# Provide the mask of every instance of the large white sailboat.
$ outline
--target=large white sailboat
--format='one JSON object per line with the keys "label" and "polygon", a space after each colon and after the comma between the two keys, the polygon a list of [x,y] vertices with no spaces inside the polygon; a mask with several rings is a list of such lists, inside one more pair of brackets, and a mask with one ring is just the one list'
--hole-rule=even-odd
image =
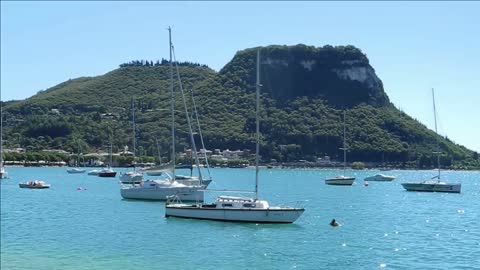
{"label": "large white sailboat", "polygon": [[[3,153],[3,107],[0,107],[0,179],[8,178],[7,177],[8,174],[4,166]],[[0,99],[0,101],[0,106],[3,106],[1,105],[2,103]]]}
{"label": "large white sailboat", "polygon": [[136,168],[136,135],[135,114],[135,106],[133,100],[132,101],[132,111],[133,133],[133,171],[129,171],[121,174],[120,177],[120,182],[123,184],[140,184],[143,180],[143,174],[137,171]]}
{"label": "large white sailboat", "polygon": [[198,204],[186,204],[182,203],[178,196],[174,196],[170,197],[166,204],[165,213],[165,217],[176,217],[183,218],[202,219],[220,221],[263,223],[292,223],[300,217],[304,211],[304,208],[270,206],[268,201],[258,199],[258,183],[259,169],[258,165],[259,157],[259,108],[260,68],[260,50],[258,50],[257,55],[256,112],[256,177],[254,197],[244,197],[220,196],[211,204],[196,203]]}
{"label": "large white sailboat", "polygon": [[[175,195],[182,200],[187,201],[203,201],[204,197],[204,193],[203,191],[206,187],[206,185],[202,183],[202,175],[199,167],[199,181],[196,183],[188,183],[190,184],[181,183],[175,179],[175,161],[176,157],[175,150],[175,112],[174,101],[173,74],[172,52],[173,48],[171,40],[171,30],[169,27],[170,64],[170,73],[171,111],[171,123],[172,149],[171,164],[167,167],[172,167],[170,172],[166,170],[162,172],[164,179],[147,180],[138,185],[125,185],[121,187],[120,192],[122,197],[126,199],[160,200],[167,200],[168,195],[169,196]],[[185,112],[190,133],[190,137],[194,153],[196,153],[196,151],[190,119],[185,100],[185,96],[183,90],[177,65],[177,75],[182,96]],[[197,162],[198,165],[198,156],[196,156]]]}
{"label": "large white sailboat", "polygon": [[[440,151],[438,139],[437,140],[437,151],[433,153],[437,154],[437,160],[438,174],[431,179],[424,181],[420,183],[402,183],[402,186],[408,191],[434,192],[461,193],[461,183],[448,183],[441,181],[441,177],[440,158]],[[437,133],[437,124],[436,113],[435,100],[434,89],[432,89],[432,94],[434,114],[435,124],[435,133]]]}
{"label": "large white sailboat", "polygon": [[328,185],[351,185],[354,183],[355,177],[345,176],[346,166],[346,150],[347,152],[346,143],[346,125],[345,121],[346,113],[344,110],[343,115],[343,147],[339,149],[344,151],[343,152],[344,159],[343,164],[343,175],[340,175],[333,178],[329,178],[324,181]]}

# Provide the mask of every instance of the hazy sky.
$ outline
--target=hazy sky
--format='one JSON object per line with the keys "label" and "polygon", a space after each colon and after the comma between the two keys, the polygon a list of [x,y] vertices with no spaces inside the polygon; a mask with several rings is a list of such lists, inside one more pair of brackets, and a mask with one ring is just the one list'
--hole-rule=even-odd
{"label": "hazy sky", "polygon": [[1,1],[1,100],[24,99],[70,78],[101,75],[118,67],[121,63],[137,59],[159,59],[168,57],[168,39],[167,26],[173,26],[173,38],[178,59],[202,63],[218,70],[231,60],[236,51],[259,45],[283,44],[290,45],[301,43],[315,46],[353,44],[366,53],[381,80],[390,99],[396,106],[433,129],[431,88],[435,88],[440,133],[473,150],[480,151],[480,2],[7,2]]}

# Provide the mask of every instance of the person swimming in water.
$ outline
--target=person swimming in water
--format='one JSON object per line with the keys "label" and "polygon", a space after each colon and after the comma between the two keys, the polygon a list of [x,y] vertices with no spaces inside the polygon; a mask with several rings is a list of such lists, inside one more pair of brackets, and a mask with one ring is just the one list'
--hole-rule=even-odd
{"label": "person swimming in water", "polygon": [[335,221],[337,220],[333,219],[332,220],[330,223],[331,226],[334,227],[340,226],[340,224]]}

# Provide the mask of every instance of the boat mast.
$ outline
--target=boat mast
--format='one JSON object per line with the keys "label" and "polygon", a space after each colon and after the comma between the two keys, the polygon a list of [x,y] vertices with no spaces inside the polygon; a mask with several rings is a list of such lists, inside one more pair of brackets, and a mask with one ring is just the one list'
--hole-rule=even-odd
{"label": "boat mast", "polygon": [[80,145],[80,140],[77,140],[78,153],[77,158],[77,167],[80,167],[81,162],[80,161],[81,150]]}
{"label": "boat mast", "polygon": [[173,55],[174,57],[177,76],[178,81],[180,90],[181,91],[182,99],[186,116],[189,130],[193,153],[195,154],[195,159],[198,170],[200,184],[202,184],[203,180],[199,162],[199,160],[193,133],[190,116],[188,110],[186,103],[186,100],[180,76],[178,65],[176,59],[173,45],[172,44]]}
{"label": "boat mast", "polygon": [[156,141],[157,149],[158,154],[159,164],[162,164],[161,159],[160,148],[159,144],[158,137],[156,137]]}
{"label": "boat mast", "polygon": [[[1,100],[0,101],[0,168],[3,168],[3,108]],[[3,178],[3,175],[2,176]]]}
{"label": "boat mast", "polygon": [[113,148],[112,144],[110,144],[109,149],[109,166],[111,169],[112,165],[112,154]]}
{"label": "boat mast", "polygon": [[343,147],[341,148],[339,148],[343,150],[344,161],[343,164],[343,175],[345,175],[346,167],[346,149],[347,151],[346,144],[346,120],[345,122],[346,116],[346,112],[344,109],[343,114]]}
{"label": "boat mast", "polygon": [[132,101],[132,113],[133,131],[133,160],[134,172],[136,172],[136,160],[135,162],[136,154],[136,133],[135,116],[135,106],[133,98]]}
{"label": "boat mast", "polygon": [[258,198],[258,192],[259,172],[259,142],[260,138],[259,133],[259,114],[260,92],[260,86],[261,88],[260,79],[260,48],[258,48],[257,51],[257,63],[256,84],[256,152],[255,165],[256,169],[255,186],[255,200],[259,199]]}
{"label": "boat mast", "polygon": [[175,143],[175,124],[174,103],[174,96],[173,77],[173,73],[172,54],[172,50],[171,31],[171,27],[168,27],[169,35],[169,47],[170,59],[169,63],[170,73],[170,79],[171,85],[170,83],[171,101],[171,118],[172,124],[171,128],[172,144],[172,149],[171,158],[173,167],[172,171],[173,175],[172,178],[174,182],[175,180],[175,168],[176,164]]}
{"label": "boat mast", "polygon": [[[440,155],[439,142],[437,138],[436,143],[437,151],[435,152],[437,155],[438,177],[439,181],[440,179]],[[434,90],[432,87],[432,94],[433,104],[434,114],[435,132],[436,133],[438,134],[437,129],[437,121],[436,112],[435,99]]]}

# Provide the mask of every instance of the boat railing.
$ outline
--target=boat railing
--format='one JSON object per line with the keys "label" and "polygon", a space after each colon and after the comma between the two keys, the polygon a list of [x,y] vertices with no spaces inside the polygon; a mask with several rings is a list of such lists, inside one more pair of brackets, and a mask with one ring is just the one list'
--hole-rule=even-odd
{"label": "boat railing", "polygon": [[304,209],[308,201],[296,201],[293,203],[283,203],[276,206],[282,207],[289,208],[302,208]]}
{"label": "boat railing", "polygon": [[177,194],[173,194],[175,195],[166,196],[166,205],[173,204],[181,204],[182,202],[178,195]]}

